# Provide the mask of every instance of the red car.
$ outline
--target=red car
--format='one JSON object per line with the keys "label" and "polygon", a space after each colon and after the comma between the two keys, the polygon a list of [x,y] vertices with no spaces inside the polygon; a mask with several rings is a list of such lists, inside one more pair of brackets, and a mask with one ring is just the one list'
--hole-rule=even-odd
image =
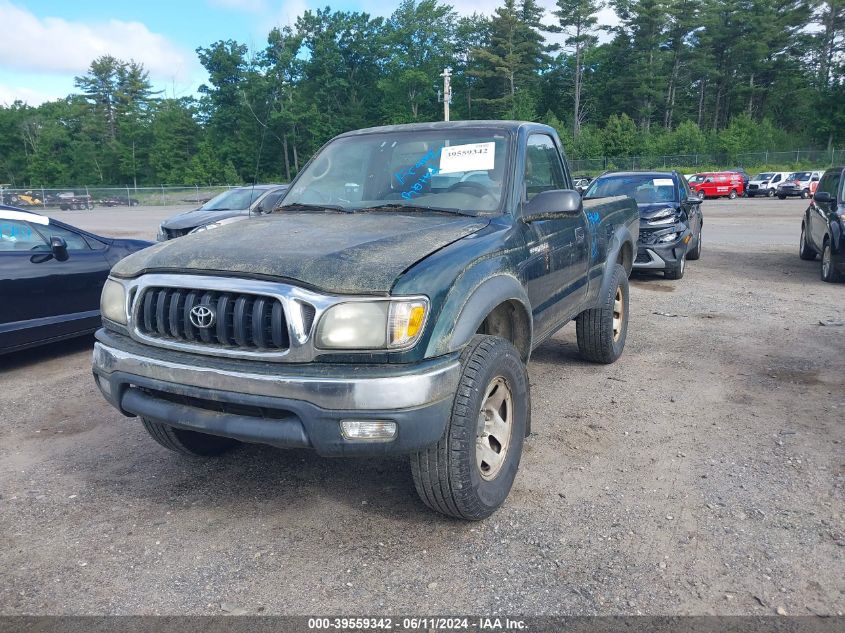
{"label": "red car", "polygon": [[696,174],[689,179],[689,184],[692,189],[705,197],[727,197],[731,199],[744,195],[745,191],[743,178],[741,174],[733,172],[708,172]]}

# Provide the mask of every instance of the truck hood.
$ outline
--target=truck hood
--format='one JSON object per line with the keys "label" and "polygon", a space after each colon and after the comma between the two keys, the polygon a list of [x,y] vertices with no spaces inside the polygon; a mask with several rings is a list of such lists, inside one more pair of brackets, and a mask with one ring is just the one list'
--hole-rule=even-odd
{"label": "truck hood", "polygon": [[179,272],[228,273],[267,276],[294,281],[326,292],[343,293],[388,293],[398,277],[413,264],[451,243],[480,230],[489,223],[489,219],[428,214],[366,213],[287,213],[258,217],[248,222],[240,222],[161,243],[127,257],[113,268],[112,273],[119,277],[134,277],[146,272]]}
{"label": "truck hood", "polygon": [[210,211],[200,209],[196,209],[172,216],[163,222],[162,226],[167,229],[174,230],[192,229],[212,222],[236,216],[249,214],[249,209],[242,209]]}

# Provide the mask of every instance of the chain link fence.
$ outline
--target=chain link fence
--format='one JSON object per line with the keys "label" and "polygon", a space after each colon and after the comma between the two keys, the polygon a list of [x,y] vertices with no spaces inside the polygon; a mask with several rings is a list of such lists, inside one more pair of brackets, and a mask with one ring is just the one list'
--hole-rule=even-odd
{"label": "chain link fence", "polygon": [[190,186],[127,187],[101,187],[81,186],[66,188],[6,188],[0,183],[0,203],[23,208],[68,210],[75,209],[91,209],[97,207],[173,206],[187,205],[200,206],[212,198],[234,186],[212,186],[208,187]]}
{"label": "chain link fence", "polygon": [[776,166],[825,168],[832,165],[845,163],[845,149],[821,150],[768,151],[741,153],[732,156],[726,153],[703,153],[654,156],[610,157],[579,159],[570,161],[573,173],[596,172],[607,170],[644,170],[681,168],[688,169],[703,168],[728,169],[740,167],[755,167]]}

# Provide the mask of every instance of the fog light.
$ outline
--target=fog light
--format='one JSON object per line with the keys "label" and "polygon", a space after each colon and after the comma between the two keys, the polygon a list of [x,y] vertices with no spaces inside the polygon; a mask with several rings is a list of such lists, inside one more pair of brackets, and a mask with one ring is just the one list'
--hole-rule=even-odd
{"label": "fog light", "polygon": [[104,396],[109,400],[111,396],[111,386],[110,381],[102,378],[98,375],[95,374],[95,379],[98,386]]}
{"label": "fog light", "polygon": [[374,420],[341,420],[341,429],[343,437],[348,440],[375,441],[390,441],[394,439],[396,435],[397,429],[396,423],[392,421]]}

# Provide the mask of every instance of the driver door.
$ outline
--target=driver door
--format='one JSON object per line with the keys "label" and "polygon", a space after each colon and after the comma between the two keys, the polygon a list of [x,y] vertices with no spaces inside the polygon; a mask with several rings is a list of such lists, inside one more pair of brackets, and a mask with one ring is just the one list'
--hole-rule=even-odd
{"label": "driver door", "polygon": [[[525,240],[529,253],[525,271],[528,293],[534,314],[536,335],[542,336],[576,312],[586,296],[588,255],[587,248],[589,233],[584,210],[575,215],[523,222]],[[539,193],[547,190],[570,189],[560,153],[551,137],[545,134],[532,134],[527,140],[523,192],[523,206]]]}

